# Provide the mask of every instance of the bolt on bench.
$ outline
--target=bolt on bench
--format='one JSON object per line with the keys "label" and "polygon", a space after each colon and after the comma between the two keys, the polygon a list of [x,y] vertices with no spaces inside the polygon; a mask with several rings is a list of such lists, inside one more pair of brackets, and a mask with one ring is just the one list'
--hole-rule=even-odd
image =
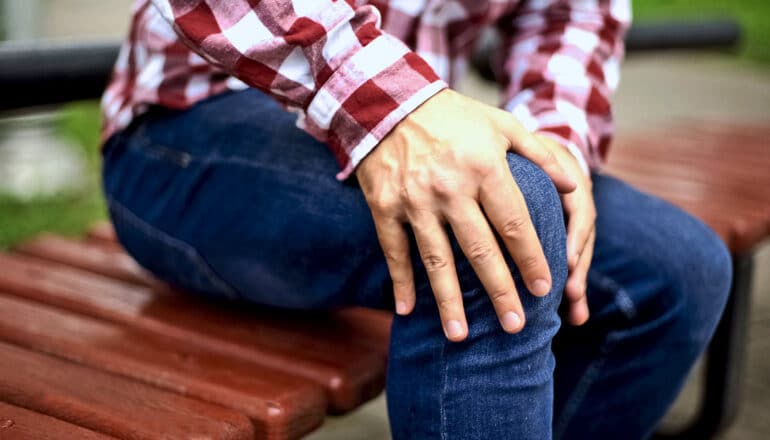
{"label": "bolt on bench", "polygon": [[[379,394],[384,386],[390,319],[385,313],[353,308],[325,313],[292,313],[210,302],[184,294],[152,278],[123,251],[108,224],[96,226],[84,240],[72,240],[46,234],[22,244],[9,253],[0,254],[0,408],[0,437],[18,438],[131,438],[138,439],[195,437],[288,439],[301,437],[319,426],[326,414],[344,414]],[[753,248],[770,233],[770,151],[766,147],[770,127],[739,127],[694,121],[658,134],[666,143],[648,143],[645,138],[631,139],[616,147],[607,170],[637,186],[681,206],[711,225],[729,245],[735,258],[735,280],[728,309],[707,355],[706,393],[700,417],[679,437],[708,438],[724,426],[735,413],[741,374]],[[100,93],[116,52],[114,44],[80,47],[0,48],[0,72],[1,110],[96,97]],[[657,160],[664,153],[670,159],[663,163]]]}

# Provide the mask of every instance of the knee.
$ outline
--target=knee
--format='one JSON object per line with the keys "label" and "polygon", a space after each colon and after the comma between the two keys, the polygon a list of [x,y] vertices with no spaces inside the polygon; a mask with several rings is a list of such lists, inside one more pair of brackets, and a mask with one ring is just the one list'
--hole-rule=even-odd
{"label": "knee", "polygon": [[[566,235],[563,212],[559,195],[552,181],[544,171],[528,160],[515,154],[508,154],[507,160],[512,174],[526,202],[530,217],[549,265],[552,281],[551,293],[544,297],[537,297],[529,293],[517,267],[509,256],[506,259],[514,280],[526,317],[525,329],[520,338],[531,337],[533,346],[541,346],[553,336],[560,326],[560,322],[557,312],[567,278]],[[467,276],[472,269],[465,259],[458,267],[464,294],[464,301],[469,320],[477,323],[478,336],[490,332],[499,330],[500,326],[485,290],[480,287],[476,278]],[[504,250],[504,244],[500,242],[500,247]],[[468,284],[463,280],[471,280]]]}
{"label": "knee", "polygon": [[549,176],[540,168],[530,161],[516,154],[508,153],[507,159],[510,170],[527,204],[531,218],[538,232],[550,232],[557,235],[564,228],[564,224],[561,203],[558,192]]}
{"label": "knee", "polygon": [[682,213],[677,227],[671,229],[677,236],[679,245],[671,244],[668,248],[660,249],[658,267],[670,287],[663,292],[669,297],[663,301],[671,308],[666,314],[671,313],[675,330],[673,336],[685,343],[694,352],[698,353],[704,349],[710,340],[722,315],[730,290],[732,275],[732,259],[727,247],[717,235],[702,223],[686,214]]}
{"label": "knee", "polygon": [[528,160],[516,154],[508,153],[507,160],[512,174],[527,204],[530,217],[540,240],[544,252],[552,271],[554,290],[563,288],[559,281],[566,281],[567,270],[566,265],[566,234],[563,210],[558,192],[549,176],[540,168]]}
{"label": "knee", "polygon": [[690,324],[691,337],[705,345],[711,337],[722,315],[723,310],[729,295],[732,281],[732,257],[725,243],[711,230],[698,222],[698,225],[687,232],[692,251],[688,255],[679,268],[680,278],[685,284],[681,286],[686,292],[688,307],[687,319]]}

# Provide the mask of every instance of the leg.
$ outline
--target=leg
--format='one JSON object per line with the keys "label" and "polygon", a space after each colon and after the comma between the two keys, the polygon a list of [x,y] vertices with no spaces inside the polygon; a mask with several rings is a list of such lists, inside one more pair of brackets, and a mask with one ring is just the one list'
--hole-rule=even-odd
{"label": "leg", "polygon": [[463,279],[464,300],[469,323],[469,338],[460,344],[450,343],[443,337],[436,305],[426,284],[419,289],[417,307],[409,317],[395,317],[392,330],[388,379],[388,406],[394,438],[489,439],[551,439],[551,419],[553,403],[552,380],[554,361],[551,349],[551,340],[561,324],[556,311],[566,279],[566,239],[559,200],[547,176],[529,162],[510,154],[509,161],[513,174],[527,200],[532,218],[550,264],[554,281],[552,293],[544,298],[537,298],[528,293],[515,267],[514,278],[526,312],[527,325],[518,335],[506,335],[501,329],[486,293],[458,251],[458,271]]}
{"label": "leg", "polygon": [[[336,164],[327,149],[294,127],[293,117],[280,110],[275,103],[254,90],[213,98],[185,112],[154,114],[109,142],[105,158],[105,187],[119,239],[138,261],[161,278],[201,294],[232,297],[264,305],[301,309],[327,308],[350,304],[391,309],[391,285],[363,194],[354,184],[334,181]],[[553,392],[551,340],[560,326],[557,311],[566,277],[565,234],[559,199],[548,177],[528,161],[509,154],[510,167],[526,199],[552,269],[553,294],[541,299],[528,294],[516,269],[513,273],[527,313],[527,327],[518,335],[507,335],[500,327],[490,302],[466,260],[457,253],[457,263],[465,298],[471,336],[460,345],[445,341],[425,272],[414,251],[418,298],[417,310],[408,317],[397,317],[393,324],[387,388],[392,429],[395,438],[488,438],[547,439],[551,437]]]}
{"label": "leg", "polygon": [[730,284],[730,257],[723,243],[704,225],[673,206],[637,191],[611,177],[596,174],[594,178],[594,190],[598,213],[596,250],[588,281],[588,298],[592,316],[588,324],[581,328],[564,328],[554,342],[557,361],[555,380],[556,403],[554,437],[567,439],[618,438],[644,438],[649,435],[679,392],[690,369],[711,338],[724,308]]}
{"label": "leg", "polygon": [[655,439],[711,439],[730,424],[736,415],[739,406],[741,387],[743,381],[746,343],[749,317],[753,268],[753,254],[747,253],[733,258],[733,283],[725,311],[705,355],[705,373],[703,381],[703,392],[699,412],[689,425],[680,431],[673,433],[656,433]]}

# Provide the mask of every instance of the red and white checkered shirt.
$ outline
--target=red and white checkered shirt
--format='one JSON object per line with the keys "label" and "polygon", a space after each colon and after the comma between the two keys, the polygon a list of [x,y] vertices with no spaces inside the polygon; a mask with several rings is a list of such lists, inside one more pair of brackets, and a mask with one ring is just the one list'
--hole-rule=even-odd
{"label": "red and white checkered shirt", "polygon": [[503,107],[515,114],[528,129],[555,137],[579,158],[585,169],[597,167],[605,156],[612,129],[610,97],[617,85],[625,31],[630,21],[630,0],[139,0],[135,1],[132,24],[102,102],[105,119],[104,139],[125,127],[152,104],[181,109],[226,90],[254,87],[268,94],[298,116],[298,126],[328,145],[341,163],[340,179],[344,179],[395,125],[419,105],[463,75],[465,60],[485,25],[493,25],[502,33],[504,44],[499,58],[499,82],[504,91]]}

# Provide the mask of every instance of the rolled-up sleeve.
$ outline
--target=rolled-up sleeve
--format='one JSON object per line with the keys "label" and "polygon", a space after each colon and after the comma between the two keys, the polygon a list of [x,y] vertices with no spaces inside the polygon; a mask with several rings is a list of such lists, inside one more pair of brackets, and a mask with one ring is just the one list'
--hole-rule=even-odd
{"label": "rolled-up sleeve", "polygon": [[528,129],[554,138],[570,150],[580,162],[585,171],[598,168],[606,156],[613,130],[611,99],[619,81],[619,66],[624,53],[624,38],[631,21],[631,9],[629,0],[526,0],[516,12],[499,23],[504,39],[502,62],[500,76],[504,89],[504,107],[515,115]]}
{"label": "rolled-up sleeve", "polygon": [[353,6],[352,2],[329,0],[279,0],[271,1],[231,0],[153,0],[154,4],[192,50],[248,85],[271,95],[289,110],[298,113],[298,125],[331,148],[341,165],[340,179],[346,178],[360,161],[409,113],[437,92],[447,87],[427,63],[399,40],[380,30],[380,13],[372,6]]}

